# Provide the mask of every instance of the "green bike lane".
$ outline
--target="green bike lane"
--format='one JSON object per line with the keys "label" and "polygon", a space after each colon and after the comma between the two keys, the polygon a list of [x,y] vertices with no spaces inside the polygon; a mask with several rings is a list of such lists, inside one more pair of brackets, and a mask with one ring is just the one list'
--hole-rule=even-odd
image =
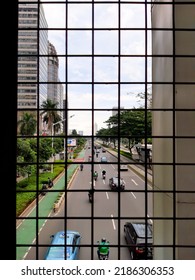
{"label": "green bike lane", "polygon": [[[52,188],[52,190],[58,190],[60,191],[52,192],[48,191],[46,195],[42,198],[40,199],[38,203],[38,207],[34,206],[34,207],[31,211],[26,217],[29,217],[29,219],[24,219],[23,221],[18,227],[16,231],[16,243],[22,245],[21,247],[16,247],[16,259],[18,260],[22,260],[28,252],[30,245],[31,244],[33,243],[36,238],[36,232],[41,230],[44,224],[46,219],[38,219],[38,223],[36,217],[48,217],[51,213],[53,211],[53,207],[56,200],[60,192],[64,190],[65,181],[65,177],[67,173],[67,182],[69,182],[78,167],[78,164],[74,163],[76,164],[71,164],[69,165],[66,173],[58,179]],[[84,156],[85,151],[81,151],[78,157],[77,156],[77,160],[82,160]],[[22,246],[25,245],[28,244],[29,246]],[[38,213],[37,215],[37,211],[38,209]],[[38,226],[38,230],[36,229]]]}

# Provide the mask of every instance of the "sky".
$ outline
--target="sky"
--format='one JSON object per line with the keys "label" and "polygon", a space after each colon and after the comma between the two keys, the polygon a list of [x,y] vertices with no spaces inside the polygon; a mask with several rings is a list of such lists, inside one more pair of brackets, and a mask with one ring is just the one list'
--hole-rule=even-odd
{"label": "sky", "polygon": [[[118,106],[118,100],[119,88],[117,84],[119,79],[118,68],[119,61],[117,56],[119,43],[118,42],[118,30],[112,30],[109,28],[118,28],[119,24],[118,19],[118,4],[108,3],[103,4],[96,1],[94,7],[94,56],[94,67],[93,75],[95,84],[93,89],[94,93],[94,99],[92,100],[92,87],[90,83],[92,80],[92,59],[90,56],[92,53],[92,32],[88,29],[92,27],[92,7],[91,3],[79,4],[70,3],[68,6],[68,17],[66,20],[66,5],[63,3],[45,3],[42,1],[46,19],[49,28],[65,28],[66,21],[68,24],[68,28],[74,28],[68,31],[67,49],[69,55],[77,55],[68,57],[67,72],[68,81],[73,83],[67,86],[68,98],[68,105],[69,109],[73,110],[69,115],[75,114],[73,118],[69,118],[69,129],[75,129],[78,131],[83,131],[86,136],[92,134],[92,111],[92,101],[94,102],[94,121],[99,129],[108,127],[104,122],[112,115],[112,108]],[[136,93],[145,92],[145,85],[139,84],[145,82],[145,57],[144,59],[146,41],[145,34],[145,30],[138,30],[140,28],[145,28],[145,6],[139,3],[137,4],[129,4],[129,2],[121,4],[121,18],[120,25],[123,29],[120,33],[120,51],[121,55],[139,55],[139,57],[128,57],[122,56],[120,62],[120,81],[125,83],[120,85],[120,92],[121,100],[120,107],[125,109],[138,108],[140,103]],[[49,41],[55,46],[58,55],[64,55],[66,51],[66,35],[64,30],[48,30]],[[65,61],[65,57],[59,57],[59,78],[62,83],[65,82],[66,72]],[[151,54],[151,41],[150,30],[147,33],[147,44],[148,54]],[[148,67],[147,76],[148,81],[151,82],[151,59],[148,58],[147,63]],[[151,14],[150,9],[150,5],[148,5],[147,14],[147,26],[151,27],[150,20]],[[137,30],[124,30],[125,28],[137,28]],[[74,84],[74,82],[86,82],[86,84]],[[84,28],[85,30],[76,30],[76,28]],[[128,84],[128,82],[135,82],[138,84]],[[104,31],[99,29],[104,27]],[[149,84],[147,88],[152,88]],[[77,111],[73,109],[83,109]],[[83,57],[78,55],[87,55]],[[111,55],[106,58],[105,55]]]}

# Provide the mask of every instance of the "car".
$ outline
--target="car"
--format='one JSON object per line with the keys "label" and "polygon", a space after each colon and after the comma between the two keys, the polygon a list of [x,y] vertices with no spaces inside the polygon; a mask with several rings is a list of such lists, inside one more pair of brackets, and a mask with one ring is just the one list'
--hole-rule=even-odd
{"label": "car", "polygon": [[128,167],[127,164],[120,164],[120,170],[123,171],[128,171]]}
{"label": "car", "polygon": [[102,149],[102,153],[106,153],[106,151],[103,147]]}
{"label": "car", "polygon": [[104,157],[101,157],[100,161],[103,162],[107,162],[107,157],[103,156]]}
{"label": "car", "polygon": [[[120,179],[116,176],[117,177],[111,177],[109,180],[109,185],[112,191],[113,190],[123,190],[125,189],[125,185],[126,185],[124,180],[122,179],[124,178],[120,178]],[[119,179],[120,181],[120,185],[118,187]]]}
{"label": "car", "polygon": [[[124,225],[124,232],[126,243],[128,244],[128,248],[130,252],[130,255],[132,260],[137,259],[153,259],[153,246],[152,248],[153,242],[153,231],[152,224],[148,223],[147,226],[147,243],[146,240],[146,236],[145,234],[146,226],[145,222],[143,222],[139,221],[139,222],[134,221],[132,222],[126,222]],[[147,245],[147,249],[146,251],[146,247]]]}
{"label": "car", "polygon": [[[66,233],[63,231],[59,231],[53,235],[51,235],[52,240],[51,241],[51,245],[52,246],[48,247],[45,257],[45,260],[77,260],[78,258],[79,251],[80,247],[81,236],[79,232],[70,230],[67,230]],[[66,252],[66,258],[65,255],[65,245],[67,245]],[[66,239],[66,244],[65,241],[65,237]],[[58,246],[60,245],[62,245],[62,246]]]}

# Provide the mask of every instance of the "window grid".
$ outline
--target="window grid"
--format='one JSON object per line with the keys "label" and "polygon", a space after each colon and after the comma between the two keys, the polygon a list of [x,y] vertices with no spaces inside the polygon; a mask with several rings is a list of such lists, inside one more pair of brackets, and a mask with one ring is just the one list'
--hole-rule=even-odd
{"label": "window grid", "polygon": [[[153,9],[162,5],[166,6],[166,2],[133,2],[129,3],[124,1],[47,1],[18,1],[19,8],[26,3],[38,6],[37,19],[37,27],[21,26],[19,21],[18,34],[20,44],[20,32],[25,32],[26,28],[37,31],[37,54],[21,53],[18,44],[18,61],[30,57],[37,57],[37,73],[36,82],[29,81],[31,85],[37,85],[37,107],[17,107],[18,121],[23,113],[29,112],[36,115],[36,127],[38,132],[42,124],[40,116],[43,110],[41,103],[42,86],[57,85],[63,85],[65,93],[65,105],[59,108],[54,108],[53,112],[63,115],[64,120],[65,134],[55,134],[55,126],[51,122],[51,129],[47,135],[31,134],[21,134],[18,127],[17,140],[32,139],[37,141],[37,156],[29,163],[17,158],[17,169],[26,165],[29,179],[34,171],[30,167],[35,167],[36,174],[40,175],[40,165],[46,164],[50,167],[64,166],[64,188],[50,189],[45,198],[51,193],[64,192],[64,205],[60,208],[65,214],[53,213],[47,216],[41,214],[42,208],[40,202],[40,179],[37,175],[34,191],[17,186],[16,190],[17,200],[20,193],[36,193],[35,204],[35,217],[30,217],[24,212],[16,217],[19,224],[16,234],[16,251],[24,250],[30,248],[22,257],[27,258],[42,259],[49,244],[48,237],[45,242],[44,224],[40,231],[40,224],[46,219],[46,228],[55,233],[59,227],[58,221],[64,221],[62,230],[68,230],[70,222],[74,225],[80,223],[79,228],[83,230],[80,248],[80,257],[91,259],[97,259],[97,238],[104,237],[104,230],[110,243],[110,258],[120,260],[129,255],[122,250],[129,246],[123,242],[123,222],[130,220],[143,220],[146,224],[151,219],[153,224],[157,221],[173,223],[168,229],[172,234],[172,240],[161,244],[161,236],[158,243],[158,229],[154,229],[155,241],[152,246],[157,258],[162,254],[158,252],[159,248],[171,248],[171,253],[163,254],[164,258],[172,256],[172,259],[185,258],[185,254],[177,253],[178,248],[194,248],[195,244],[181,243],[177,240],[179,235],[178,222],[184,220],[194,222],[194,214],[190,217],[179,216],[178,209],[178,195],[187,194],[194,196],[195,192],[194,188],[183,190],[177,187],[178,166],[194,166],[194,159],[188,162],[185,158],[179,162],[175,147],[178,145],[178,140],[194,140],[195,136],[176,133],[178,113],[183,112],[194,112],[194,108],[177,108],[176,93],[179,85],[190,85],[194,87],[194,79],[186,82],[176,80],[178,58],[189,58],[194,59],[194,54],[177,55],[177,45],[176,32],[184,31],[193,33],[195,30],[191,28],[177,28],[175,15],[180,5],[191,5],[194,10],[194,3],[169,3],[168,6],[172,8],[172,28],[162,27],[152,28],[148,27],[148,8],[151,4]],[[68,169],[83,162],[85,171],[88,167],[92,188],[95,189],[94,197],[99,194],[107,194],[113,197],[113,191],[99,184],[100,177],[97,182],[97,189],[92,175],[98,164],[105,165],[99,162],[93,152],[96,144],[95,125],[97,112],[104,114],[108,111],[112,112],[113,108],[96,108],[96,85],[115,85],[117,89],[117,106],[118,120],[117,133],[106,135],[107,140],[117,139],[119,148],[116,152],[116,161],[112,159],[105,166],[115,166],[119,176],[118,182],[121,177],[125,176],[120,169],[121,150],[120,146],[121,140],[125,138],[144,139],[146,149],[150,137],[153,142],[161,140],[172,141],[172,159],[167,161],[160,158],[149,163],[145,152],[143,162],[137,162],[126,159],[125,163],[131,166],[143,167],[144,189],[139,190],[135,187],[126,188],[124,192],[117,192],[115,196],[118,205],[113,210],[117,213],[109,216],[96,215],[103,205],[97,208],[95,198],[88,210],[87,215],[68,216],[71,211],[70,197],[76,194],[88,193],[89,185],[85,188],[67,189],[68,183]],[[57,54],[58,58],[65,58],[64,81],[47,81],[41,79],[41,60],[51,55],[42,53],[40,38],[43,31],[59,31],[64,31],[65,43],[65,54]],[[88,150],[85,150],[85,156],[84,163],[82,158],[76,162],[69,162],[67,145],[70,134],[68,130],[70,118],[76,111],[78,115],[84,112],[91,114],[91,132],[84,135],[74,135],[78,143],[80,138],[85,139],[91,147],[92,162],[87,161]],[[65,5],[65,28],[53,28],[40,26],[42,18],[40,6],[48,4]],[[155,31],[172,31],[172,54],[148,54],[148,32]],[[145,33],[144,54],[121,54],[121,48],[122,42],[121,35],[124,30],[132,31],[141,30]],[[171,81],[152,80],[148,78],[148,59],[168,58],[172,59],[172,77]],[[96,44],[96,36],[98,31],[114,31],[118,31],[118,54],[96,54],[95,50]],[[148,107],[148,86],[152,86],[154,93],[157,85],[164,86],[172,86],[172,108],[163,107],[155,109],[155,100],[153,107]],[[71,31],[91,31],[91,54],[69,54],[69,43]],[[44,139],[50,139],[52,143],[61,139],[65,139],[64,150],[65,161],[61,163],[53,161],[55,156],[51,155],[53,159],[49,162],[42,161],[41,146]],[[123,121],[121,113],[126,111],[138,113],[144,112],[144,130],[141,135],[137,132],[132,135],[124,134],[121,122]],[[122,90],[123,85],[135,86],[140,84],[144,90],[144,104],[142,108],[129,107],[123,109]],[[78,105],[70,107],[71,91],[69,93],[69,85],[91,85],[91,108],[78,108]],[[144,7],[144,28],[123,27],[123,19],[121,14],[125,5],[129,7],[135,4]],[[107,4],[117,6],[118,27],[96,27],[96,8],[101,5],[106,6]],[[144,81],[135,80],[124,81],[123,75],[124,71],[123,58],[144,58]],[[71,58],[91,58],[91,80],[87,81],[77,80],[71,80],[69,76],[71,72]],[[153,117],[158,117],[157,113],[165,112],[172,114],[172,133],[158,134],[158,129],[154,127],[152,135],[148,127],[148,112],[152,113]],[[97,79],[97,58],[116,58],[117,64],[117,81]],[[91,27],[69,27],[69,21],[72,15],[70,7],[75,5],[91,7]],[[151,164],[153,173],[158,171],[159,167],[172,167],[172,185],[164,189],[158,188],[155,183],[155,174],[153,174],[153,188],[149,189],[149,168]],[[153,199],[157,199],[157,195],[172,195],[172,215],[161,212],[162,216],[155,212],[148,218],[149,209],[155,201],[149,199],[149,194],[153,194]],[[144,197],[142,206],[145,214],[124,214],[125,210],[123,208],[124,194],[129,195],[133,193],[136,196],[140,194]],[[19,231],[22,226],[21,220],[34,221],[35,243],[29,241],[24,243]],[[97,227],[98,221],[112,222],[116,227],[114,235],[107,232],[105,226]],[[20,72],[18,68],[18,87],[30,84],[20,79]],[[81,226],[83,222],[89,222],[88,231]],[[81,175],[78,170],[75,179],[80,183],[83,183],[77,179]],[[56,229],[49,227],[50,222],[56,225]],[[64,251],[69,247],[65,240]],[[90,248],[82,254],[81,249]],[[82,208],[81,204],[86,202],[80,201],[78,206]],[[148,250],[147,241],[144,249]],[[147,240],[147,230],[145,230],[146,240]],[[19,252],[17,258],[21,257]],[[88,239],[83,235],[87,234]]]}

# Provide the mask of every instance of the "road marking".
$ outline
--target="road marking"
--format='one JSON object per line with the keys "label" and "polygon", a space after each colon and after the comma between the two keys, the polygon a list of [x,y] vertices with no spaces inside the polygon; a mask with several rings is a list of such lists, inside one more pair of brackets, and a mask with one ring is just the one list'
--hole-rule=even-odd
{"label": "road marking", "polygon": [[132,179],[131,180],[137,187],[138,184],[134,181],[136,180]]}
{"label": "road marking", "polygon": [[115,169],[115,168],[111,163],[112,168]]}
{"label": "road marking", "polygon": [[105,180],[103,178],[103,182],[105,185]]}
{"label": "road marking", "polygon": [[[116,230],[116,228],[115,223],[113,218],[112,221],[112,222],[114,230]],[[113,215],[111,214],[112,219],[113,217]]]}
{"label": "road marking", "polygon": [[[30,246],[25,254],[24,254],[23,259],[24,261],[27,256],[32,247],[33,246]],[[39,235],[45,225],[48,220],[47,218],[41,227],[38,232],[38,236]],[[32,242],[32,244],[34,244],[36,240],[36,236]],[[48,216],[49,218],[51,216],[52,212],[51,210]]]}
{"label": "road marking", "polygon": [[106,194],[107,199],[109,199],[109,196],[107,191]]}
{"label": "road marking", "polygon": [[[150,218],[149,220],[153,225],[153,222]],[[148,219],[149,217],[149,215],[147,214]]]}
{"label": "road marking", "polygon": [[132,191],[131,193],[136,200],[136,197]]}

